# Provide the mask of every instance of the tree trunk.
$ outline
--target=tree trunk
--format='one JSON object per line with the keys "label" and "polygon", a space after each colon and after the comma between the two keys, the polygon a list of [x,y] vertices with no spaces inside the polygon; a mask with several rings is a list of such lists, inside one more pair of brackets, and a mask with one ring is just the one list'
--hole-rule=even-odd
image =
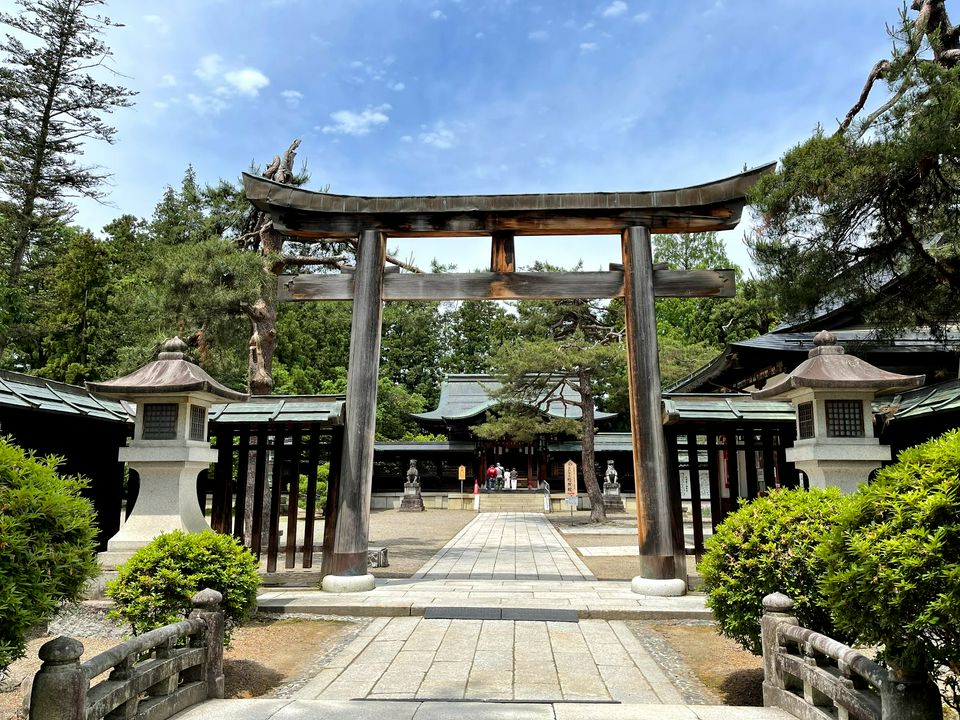
{"label": "tree trunk", "polygon": [[595,469],[594,440],[595,430],[594,419],[595,405],[592,393],[590,370],[581,368],[578,372],[578,380],[580,388],[583,429],[581,462],[584,481],[591,504],[591,522],[604,522],[606,518],[603,496],[597,480]]}

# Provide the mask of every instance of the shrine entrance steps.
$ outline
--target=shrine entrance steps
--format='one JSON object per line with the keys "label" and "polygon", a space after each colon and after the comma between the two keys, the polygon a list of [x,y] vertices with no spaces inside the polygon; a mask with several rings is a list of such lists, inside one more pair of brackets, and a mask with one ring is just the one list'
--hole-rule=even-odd
{"label": "shrine entrance steps", "polygon": [[480,492],[480,513],[501,512],[513,512],[544,513],[543,492],[523,491],[517,491],[496,491]]}

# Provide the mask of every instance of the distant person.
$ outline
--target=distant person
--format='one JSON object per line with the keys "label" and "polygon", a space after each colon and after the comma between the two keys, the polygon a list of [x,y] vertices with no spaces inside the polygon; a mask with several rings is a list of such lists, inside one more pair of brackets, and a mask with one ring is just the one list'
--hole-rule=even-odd
{"label": "distant person", "polygon": [[496,465],[496,489],[502,490],[504,486],[504,469],[499,462]]}
{"label": "distant person", "polygon": [[510,490],[516,490],[517,486],[518,474],[516,468],[512,468],[510,472]]}
{"label": "distant person", "polygon": [[497,470],[494,465],[490,465],[486,472],[486,482],[485,486],[487,490],[493,490],[495,486],[497,475]]}

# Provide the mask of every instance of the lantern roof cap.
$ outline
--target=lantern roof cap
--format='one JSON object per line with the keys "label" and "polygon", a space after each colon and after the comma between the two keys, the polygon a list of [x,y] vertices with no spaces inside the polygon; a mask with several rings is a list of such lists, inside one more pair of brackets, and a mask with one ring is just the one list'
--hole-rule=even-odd
{"label": "lantern roof cap", "polygon": [[787,394],[798,388],[845,390],[869,390],[890,392],[918,387],[924,383],[925,375],[906,375],[885,371],[853,355],[847,355],[834,334],[828,331],[821,331],[814,338],[814,347],[808,354],[808,358],[780,381],[751,394],[754,399],[768,399]]}
{"label": "lantern roof cap", "polygon": [[197,393],[207,395],[210,400],[233,402],[246,401],[249,396],[226,387],[215,380],[204,370],[183,356],[188,346],[178,336],[166,341],[156,359],[127,375],[105,382],[86,382],[86,388],[93,393],[119,399],[136,400],[144,396],[163,394],[178,394]]}

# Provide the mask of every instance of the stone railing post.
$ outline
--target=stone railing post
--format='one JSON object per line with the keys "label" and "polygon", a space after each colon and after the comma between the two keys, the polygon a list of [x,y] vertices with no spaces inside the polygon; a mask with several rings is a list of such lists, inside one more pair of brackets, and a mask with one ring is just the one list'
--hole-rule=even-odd
{"label": "stone railing post", "polygon": [[29,720],[86,720],[86,703],[89,681],[79,662],[84,649],[83,645],[78,640],[64,636],[60,636],[42,645],[38,654],[43,663],[33,680],[30,703]]}
{"label": "stone railing post", "polygon": [[776,705],[775,698],[778,690],[783,690],[786,686],[785,680],[776,663],[776,656],[780,648],[777,638],[777,629],[779,625],[784,624],[799,625],[798,621],[793,612],[794,601],[782,593],[777,592],[765,596],[762,601],[763,609],[763,615],[761,619],[761,633],[764,676],[763,686],[764,706]]}
{"label": "stone railing post", "polygon": [[191,613],[190,617],[202,619],[206,626],[205,641],[207,652],[207,659],[204,669],[204,676],[207,686],[207,698],[224,698],[224,677],[223,670],[224,636],[225,625],[224,614],[220,607],[223,597],[221,593],[207,587],[195,594],[191,599],[195,609]]}
{"label": "stone railing post", "polygon": [[921,670],[913,673],[902,672],[891,663],[887,677],[881,685],[880,692],[882,711],[881,720],[943,720],[943,707],[938,689],[926,673]]}

